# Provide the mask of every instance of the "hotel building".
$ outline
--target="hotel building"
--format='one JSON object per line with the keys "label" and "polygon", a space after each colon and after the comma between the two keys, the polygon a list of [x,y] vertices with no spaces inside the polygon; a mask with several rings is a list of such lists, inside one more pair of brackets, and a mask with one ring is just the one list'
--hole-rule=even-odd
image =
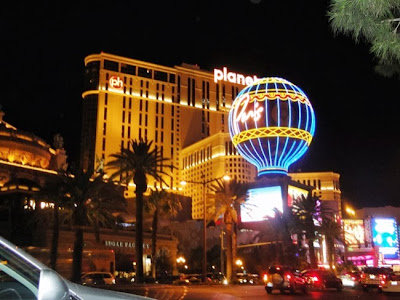
{"label": "hotel building", "polygon": [[[230,139],[228,128],[228,113],[235,98],[244,87],[257,77],[245,76],[231,72],[226,69],[210,71],[201,70],[199,66],[186,64],[169,67],[105,53],[88,55],[85,59],[85,90],[83,94],[83,118],[81,142],[81,164],[84,169],[94,170],[108,162],[111,154],[119,153],[122,147],[127,147],[130,140],[144,138],[153,142],[154,146],[176,167],[165,180],[168,184],[168,188],[192,198],[192,219],[203,219],[203,194],[208,192],[208,187],[218,178],[228,175],[242,182],[252,182],[257,176],[257,169],[238,154]],[[293,180],[313,186],[322,200],[334,200],[340,202],[339,175],[331,172],[323,173],[289,173]],[[127,199],[133,197],[134,189],[131,185],[126,192]],[[148,182],[151,187],[161,188],[161,182]],[[181,185],[182,180],[187,182],[186,186]]]}
{"label": "hotel building", "polygon": [[326,207],[330,209],[336,213],[337,211],[337,216],[341,218],[342,216],[341,198],[340,181],[340,174],[333,172],[300,172],[296,173],[289,173],[288,175],[295,181],[313,187],[313,195],[318,197]]}
{"label": "hotel building", "polygon": [[[85,90],[83,94],[83,116],[81,148],[81,164],[84,169],[94,170],[100,165],[108,163],[110,154],[120,153],[122,147],[127,147],[130,140],[143,138],[153,142],[154,146],[161,151],[163,156],[169,158],[176,169],[170,171],[170,178],[165,178],[169,189],[176,191],[182,190],[185,195],[190,195],[193,199],[192,218],[202,218],[203,210],[201,204],[204,182],[211,184],[213,180],[224,175],[234,176],[243,181],[252,180],[256,174],[250,164],[238,155],[229,139],[227,116],[232,103],[236,96],[250,78],[230,73],[230,77],[225,81],[214,81],[214,73],[202,70],[198,66],[185,64],[178,66],[168,67],[105,53],[86,56],[85,61]],[[134,188],[130,187],[126,193],[127,198],[133,197]],[[160,188],[161,182],[149,182],[150,186]],[[244,80],[239,84],[233,82],[240,78]],[[184,180],[189,184],[184,187],[180,184]]]}

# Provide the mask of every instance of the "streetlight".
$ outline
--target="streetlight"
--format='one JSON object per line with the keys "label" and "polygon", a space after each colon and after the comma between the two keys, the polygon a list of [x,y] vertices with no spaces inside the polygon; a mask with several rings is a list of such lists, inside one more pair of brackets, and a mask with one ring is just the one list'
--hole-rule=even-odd
{"label": "streetlight", "polygon": [[205,180],[205,175],[202,173],[201,177],[203,181],[181,181],[181,184],[184,185],[187,183],[200,184],[202,185],[203,193],[203,265],[202,276],[202,280],[205,284],[206,280],[207,266],[207,251],[206,246],[207,248],[206,237],[206,227],[207,223],[206,214],[206,185],[214,181],[216,181],[220,179],[224,179],[225,181],[229,181],[230,177],[227,175],[209,180]]}
{"label": "streetlight", "polygon": [[240,268],[243,264],[243,263],[241,259],[237,259],[236,261],[236,265]]}
{"label": "streetlight", "polygon": [[346,209],[347,214],[351,216],[352,217],[356,216],[355,215],[355,213],[354,209],[349,206],[347,206]]}
{"label": "streetlight", "polygon": [[226,273],[224,269],[224,246],[223,242],[224,240],[224,236],[225,232],[223,230],[221,226],[221,230],[220,237],[221,238],[220,245],[221,250],[220,251],[221,269],[221,273],[225,274],[226,276]]}
{"label": "streetlight", "polygon": [[176,260],[177,264],[178,262],[178,266],[180,265],[182,269],[182,264],[185,268],[186,267],[185,262],[186,264],[186,260],[183,256],[179,256]]}

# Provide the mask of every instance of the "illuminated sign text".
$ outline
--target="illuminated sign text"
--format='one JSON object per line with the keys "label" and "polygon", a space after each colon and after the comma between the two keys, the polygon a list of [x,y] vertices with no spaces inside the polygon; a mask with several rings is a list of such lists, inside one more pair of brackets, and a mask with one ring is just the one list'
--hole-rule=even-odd
{"label": "illuminated sign text", "polygon": [[242,123],[246,122],[249,118],[252,118],[256,123],[261,117],[261,112],[263,112],[264,108],[260,106],[258,102],[256,101],[254,102],[254,106],[253,110],[249,109],[249,111],[247,111],[247,107],[249,103],[250,99],[250,98],[249,94],[245,94],[239,101],[238,106],[237,104],[238,109],[234,111],[234,121],[236,122],[241,121]]}
{"label": "illuminated sign text", "polygon": [[121,78],[117,76],[113,75],[115,76],[111,76],[109,80],[109,84],[111,88],[118,89],[122,89],[123,85],[123,82]]}
{"label": "illuminated sign text", "polygon": [[[135,243],[133,242],[114,241],[107,240],[104,242],[105,246],[114,247],[135,248]],[[143,244],[143,248],[151,248],[151,245],[149,244]]]}
{"label": "illuminated sign text", "polygon": [[258,78],[254,75],[253,77],[249,76],[246,76],[232,72],[228,72],[227,68],[225,67],[224,66],[222,70],[218,69],[214,69],[214,82],[216,83],[221,80],[226,81],[237,84],[245,85],[249,85],[254,83],[254,82],[258,80]]}

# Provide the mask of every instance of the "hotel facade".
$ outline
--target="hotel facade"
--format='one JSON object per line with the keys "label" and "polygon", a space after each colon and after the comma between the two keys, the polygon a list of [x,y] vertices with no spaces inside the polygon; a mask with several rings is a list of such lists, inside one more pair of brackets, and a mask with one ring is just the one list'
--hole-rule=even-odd
{"label": "hotel facade", "polygon": [[[256,175],[255,169],[236,152],[230,140],[228,130],[228,113],[232,103],[238,93],[252,77],[246,77],[229,72],[229,79],[225,68],[218,75],[228,80],[215,82],[214,73],[202,70],[197,66],[185,64],[180,66],[168,67],[104,53],[86,56],[85,61],[85,90],[83,94],[83,116],[81,150],[81,164],[84,169],[94,170],[101,164],[106,165],[110,155],[121,151],[121,147],[127,147],[130,140],[143,138],[153,142],[154,146],[177,168],[173,170],[163,170],[171,173],[166,180],[169,189],[192,197],[192,218],[201,219],[204,211],[201,204],[203,192],[203,181],[211,184],[214,179],[227,175],[243,181],[251,181]],[[161,182],[149,182],[150,187],[161,188]],[[134,188],[130,187],[126,193],[127,198],[133,197]],[[181,185],[182,180],[187,182],[186,187]],[[242,77],[241,84],[234,82]]]}
{"label": "hotel facade", "polygon": [[[239,155],[231,141],[228,129],[228,113],[235,98],[246,85],[257,79],[254,75],[240,75],[226,69],[210,71],[202,70],[196,65],[183,64],[179,66],[169,67],[105,53],[88,55],[85,59],[85,89],[83,93],[83,118],[81,140],[81,164],[84,169],[94,170],[107,164],[111,154],[119,153],[122,147],[128,147],[128,141],[143,138],[151,142],[177,169],[165,170],[171,175],[165,178],[168,186],[162,186],[161,182],[149,182],[149,187],[166,188],[192,198],[192,219],[203,219],[203,198],[205,193],[216,178],[222,178],[225,174],[242,182],[253,182],[257,175],[256,168]],[[289,173],[294,180],[314,187],[323,200],[335,200],[340,204],[339,174],[328,172],[302,174]],[[134,188],[131,184],[125,194],[127,198],[134,197]],[[184,181],[188,183],[184,186],[180,183]],[[114,170],[105,170],[110,173]]]}

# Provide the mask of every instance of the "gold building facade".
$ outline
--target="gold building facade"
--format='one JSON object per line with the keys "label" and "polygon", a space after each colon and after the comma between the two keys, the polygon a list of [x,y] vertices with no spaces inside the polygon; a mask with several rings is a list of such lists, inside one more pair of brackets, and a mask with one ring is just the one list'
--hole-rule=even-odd
{"label": "gold building facade", "polygon": [[[220,149],[227,141],[228,134],[222,138],[216,134],[228,133],[228,112],[235,97],[244,86],[244,80],[239,84],[233,82],[236,80],[218,81],[214,79],[214,73],[202,70],[198,66],[185,64],[180,66],[168,67],[105,53],[88,55],[85,59],[85,90],[83,94],[83,119],[81,141],[81,163],[84,169],[94,170],[100,166],[107,164],[110,155],[121,151],[121,147],[127,147],[129,140],[143,138],[153,141],[153,145],[162,151],[163,156],[169,158],[177,170],[170,170],[170,178],[166,178],[168,188],[177,191],[182,190],[181,181],[197,181],[213,179],[224,173],[228,173],[227,165],[232,159],[240,161],[240,165],[249,164],[236,154],[221,160]],[[195,201],[193,217],[199,218],[202,213],[196,205],[198,196],[194,195]],[[210,140],[204,140],[214,136],[222,145],[217,145],[211,140],[211,144],[206,145]],[[126,197],[133,197],[134,188],[130,187],[126,193]],[[150,187],[161,187],[160,182],[149,182]],[[184,194],[192,196],[192,191]],[[230,73],[231,79],[234,73]]]}
{"label": "gold building facade", "polygon": [[300,172],[298,173],[290,173],[288,174],[293,180],[306,185],[313,187],[313,195],[318,196],[323,203],[328,207],[337,212],[337,214],[341,219],[342,215],[341,199],[340,178],[340,174],[333,172]]}
{"label": "gold building facade", "polygon": [[[255,77],[245,76],[231,72],[226,69],[210,71],[201,70],[199,66],[185,64],[169,67],[105,53],[88,55],[85,59],[85,90],[83,94],[83,118],[81,142],[81,163],[84,168],[93,170],[106,164],[111,154],[120,152],[121,147],[127,147],[128,141],[143,138],[153,142],[154,146],[161,150],[164,157],[169,158],[176,169],[170,171],[170,178],[166,178],[168,188],[192,198],[192,218],[203,219],[204,186],[208,192],[208,186],[217,178],[228,175],[242,182],[253,182],[257,174],[256,168],[241,157],[233,146],[229,136],[228,123],[228,115],[232,102],[240,91]],[[330,172],[317,172],[313,173],[289,173],[293,180],[315,187],[316,193],[324,200],[335,200],[340,204],[339,174]],[[131,185],[126,192],[127,199],[133,197],[134,189]],[[161,188],[161,182],[149,182],[149,186]],[[182,180],[188,182],[186,186],[181,185]]]}

